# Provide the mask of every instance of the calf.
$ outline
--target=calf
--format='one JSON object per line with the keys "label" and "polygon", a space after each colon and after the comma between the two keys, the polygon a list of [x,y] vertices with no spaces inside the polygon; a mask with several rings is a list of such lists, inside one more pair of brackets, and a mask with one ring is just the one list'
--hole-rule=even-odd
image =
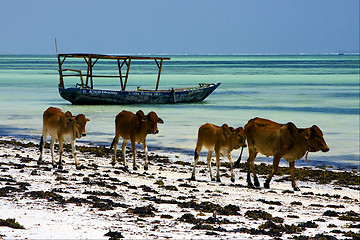
{"label": "calf", "polygon": [[118,114],[115,119],[115,136],[111,144],[110,150],[114,146],[114,155],[112,163],[114,165],[116,162],[116,155],[118,142],[120,137],[124,138],[123,139],[122,150],[124,161],[125,168],[127,168],[127,164],[126,160],[125,153],[126,146],[129,140],[131,141],[133,160],[133,169],[137,170],[135,163],[135,155],[136,153],[135,144],[136,141],[138,144],[142,143],[144,150],[146,159],[144,169],[148,171],[148,151],[146,143],[146,136],[149,134],[157,134],[159,131],[157,125],[157,123],[163,124],[165,122],[160,118],[159,118],[155,112],[150,112],[145,116],[143,111],[139,110],[136,114],[124,110]]}
{"label": "calf", "polygon": [[72,150],[73,155],[75,160],[75,164],[78,169],[79,163],[76,153],[75,143],[77,138],[81,138],[82,136],[86,136],[85,126],[89,119],[82,114],[76,116],[72,116],[72,113],[68,111],[64,113],[58,108],[53,107],[49,107],[43,114],[43,125],[42,136],[40,142],[40,157],[38,163],[41,164],[42,162],[42,158],[43,150],[46,140],[48,133],[51,137],[50,145],[52,160],[53,167],[55,168],[56,166],[54,158],[54,144],[57,139],[59,143],[59,157],[58,168],[62,170],[62,159],[61,161],[63,150],[63,141],[67,142],[71,142]]}
{"label": "calf", "polygon": [[224,124],[220,127],[210,123],[206,123],[199,128],[198,132],[198,136],[197,145],[195,150],[194,161],[194,165],[192,173],[191,180],[195,180],[195,170],[199,157],[200,152],[203,146],[208,150],[207,162],[209,169],[210,173],[211,181],[215,180],[212,173],[211,166],[211,160],[213,152],[215,151],[216,158],[217,174],[217,182],[220,182],[219,167],[220,169],[220,153],[222,156],[226,155],[230,162],[231,166],[231,181],[234,182],[235,180],[235,175],[233,169],[233,162],[232,158],[231,151],[235,149],[239,149],[241,147],[246,147],[244,129],[240,127],[236,129],[230,127],[226,124]]}
{"label": "calf", "polygon": [[289,162],[291,176],[292,186],[295,191],[301,190],[296,186],[294,175],[295,165],[295,161],[301,159],[306,154],[305,158],[307,161],[307,156],[308,152],[318,152],[316,151],[328,152],[329,148],[324,140],[322,131],[315,124],[310,128],[301,129],[296,127],[293,123],[281,124],[265,119],[255,118],[248,121],[248,122],[245,126],[245,133],[247,138],[249,155],[248,162],[249,167],[248,169],[247,180],[248,186],[253,187],[250,176],[250,172],[252,172],[254,176],[254,183],[256,187],[259,187],[259,182],[254,169],[254,161],[258,152],[266,156],[273,156],[273,168],[263,186],[267,189],[273,176],[277,171],[281,157]]}

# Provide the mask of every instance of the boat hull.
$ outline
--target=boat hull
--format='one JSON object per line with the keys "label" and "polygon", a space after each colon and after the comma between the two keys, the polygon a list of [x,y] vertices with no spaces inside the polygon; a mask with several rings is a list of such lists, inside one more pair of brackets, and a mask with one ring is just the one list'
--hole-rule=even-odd
{"label": "boat hull", "polygon": [[82,105],[99,105],[106,104],[117,105],[140,104],[162,104],[185,103],[201,102],[215,90],[221,83],[215,83],[213,84],[202,84],[198,87],[193,88],[166,90],[151,91],[147,90],[135,91],[120,91],[102,90],[78,88],[65,88],[59,87],[59,92],[62,98],[69,101],[73,104]]}

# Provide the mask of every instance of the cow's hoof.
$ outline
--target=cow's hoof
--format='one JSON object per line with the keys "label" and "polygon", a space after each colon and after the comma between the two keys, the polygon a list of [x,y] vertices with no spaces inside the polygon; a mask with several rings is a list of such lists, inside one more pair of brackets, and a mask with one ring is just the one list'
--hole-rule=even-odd
{"label": "cow's hoof", "polygon": [[136,167],[133,167],[134,172],[135,171],[139,169],[135,166]]}
{"label": "cow's hoof", "polygon": [[111,165],[114,166],[115,166],[116,162],[111,162]]}
{"label": "cow's hoof", "polygon": [[78,170],[80,170],[84,169],[84,166],[80,165],[78,166],[76,166],[77,171]]}
{"label": "cow's hoof", "polygon": [[125,172],[128,172],[129,170],[128,166],[124,166],[123,169]]}
{"label": "cow's hoof", "polygon": [[265,182],[264,184],[264,188],[269,189],[270,187],[269,183]]}
{"label": "cow's hoof", "polygon": [[61,166],[60,164],[58,167],[59,170],[62,170],[63,168],[62,164]]}
{"label": "cow's hoof", "polygon": [[216,180],[217,182],[221,182],[221,180],[219,179]]}
{"label": "cow's hoof", "polygon": [[52,165],[54,169],[58,167],[57,166],[56,164],[52,164]]}
{"label": "cow's hoof", "polygon": [[144,170],[148,170],[148,166],[144,166]]}
{"label": "cow's hoof", "polygon": [[195,176],[191,176],[190,180],[192,181],[196,181]]}
{"label": "cow's hoof", "polygon": [[258,181],[254,181],[254,183],[255,187],[259,188],[260,187],[260,183]]}
{"label": "cow's hoof", "polygon": [[248,182],[247,185],[249,188],[255,188],[252,182]]}
{"label": "cow's hoof", "polygon": [[293,190],[296,191],[300,191],[300,188],[296,186],[297,187],[293,187]]}
{"label": "cow's hoof", "polygon": [[211,181],[215,181],[215,178],[211,178]]}
{"label": "cow's hoof", "polygon": [[231,178],[231,182],[235,183],[233,182],[235,182],[235,178]]}

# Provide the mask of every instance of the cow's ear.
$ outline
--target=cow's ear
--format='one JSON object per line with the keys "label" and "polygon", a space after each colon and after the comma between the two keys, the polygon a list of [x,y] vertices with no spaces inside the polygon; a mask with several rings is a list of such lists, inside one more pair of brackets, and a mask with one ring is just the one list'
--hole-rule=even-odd
{"label": "cow's ear", "polygon": [[304,138],[305,137],[306,140],[310,138],[311,133],[311,129],[310,128],[306,128],[308,129],[305,129],[304,133],[305,132]]}
{"label": "cow's ear", "polygon": [[88,118],[86,118],[86,121],[89,122],[91,120]]}
{"label": "cow's ear", "polygon": [[157,122],[161,124],[163,124],[165,122],[160,118],[159,117]]}
{"label": "cow's ear", "polygon": [[146,121],[146,117],[143,111],[141,110],[140,110],[136,112],[136,114],[140,121]]}
{"label": "cow's ear", "polygon": [[311,132],[314,133],[318,132],[319,133],[322,135],[323,135],[322,131],[320,129],[317,125],[313,125],[311,128]]}
{"label": "cow's ear", "polygon": [[72,117],[72,113],[69,111],[68,110],[65,114],[65,115],[67,118]]}
{"label": "cow's ear", "polygon": [[236,132],[240,132],[240,133],[244,131],[243,127],[238,127],[236,130]]}
{"label": "cow's ear", "polygon": [[229,128],[227,124],[223,124],[222,127],[223,130],[225,135],[230,135],[231,134],[231,130]]}

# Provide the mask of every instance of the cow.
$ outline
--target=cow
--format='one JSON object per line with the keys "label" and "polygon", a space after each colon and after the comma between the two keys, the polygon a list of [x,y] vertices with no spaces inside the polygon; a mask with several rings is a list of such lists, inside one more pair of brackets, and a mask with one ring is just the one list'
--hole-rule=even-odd
{"label": "cow", "polygon": [[155,112],[150,112],[146,116],[142,110],[137,111],[136,114],[129,111],[124,110],[118,114],[115,119],[115,136],[111,144],[110,151],[114,146],[114,154],[112,164],[115,165],[116,161],[117,145],[121,136],[123,139],[122,148],[122,152],[124,160],[125,169],[127,169],[127,163],[125,155],[125,151],[128,141],[131,141],[133,160],[133,170],[137,170],[135,162],[135,156],[136,152],[135,145],[136,141],[138,144],[142,143],[144,148],[145,156],[145,162],[144,169],[148,171],[148,150],[146,142],[146,136],[149,134],[155,134],[159,133],[157,125],[158,123],[162,124],[165,122],[160,118],[159,118]]}
{"label": "cow", "polygon": [[[289,162],[292,186],[295,191],[300,191],[299,187],[296,185],[294,176],[295,166],[295,161],[300,159],[305,155],[306,162],[309,151],[310,152],[318,152],[316,151],[328,152],[329,148],[326,143],[323,137],[323,134],[319,127],[315,125],[309,128],[297,128],[291,121],[286,124],[280,124],[267,119],[255,118],[250,120],[245,126],[245,133],[247,138],[249,155],[248,164],[247,183],[249,187],[254,187],[251,181],[250,172],[253,173],[255,186],[259,188],[259,182],[254,169],[254,161],[258,153],[260,153],[266,156],[273,156],[273,162],[272,171],[267,178],[264,184],[264,188],[270,188],[270,182],[274,174],[277,172],[280,160],[282,158]],[[240,160],[240,159],[236,162],[235,166],[237,166]]]}
{"label": "cow", "polygon": [[234,182],[235,178],[233,167],[234,162],[233,162],[231,153],[233,149],[238,149],[241,147],[246,147],[246,139],[244,129],[241,127],[234,129],[233,127],[229,127],[227,124],[223,124],[221,127],[210,123],[206,123],[199,128],[198,133],[198,137],[194,155],[194,164],[192,172],[191,180],[195,180],[195,171],[199,156],[202,149],[204,146],[208,151],[207,162],[209,169],[211,181],[216,181],[212,173],[211,164],[211,160],[214,150],[216,156],[217,176],[217,182],[221,182],[219,173],[220,163],[220,155],[226,155],[230,162],[231,168],[231,181]]}
{"label": "cow", "polygon": [[63,142],[71,142],[72,152],[75,162],[76,168],[79,169],[79,162],[76,154],[76,150],[75,145],[76,139],[80,139],[81,137],[86,136],[86,132],[85,128],[86,122],[91,121],[82,114],[75,116],[74,117],[70,111],[63,113],[59,108],[53,107],[49,107],[43,114],[43,123],[42,136],[40,142],[40,156],[38,164],[42,164],[42,156],[44,147],[48,133],[51,137],[50,145],[52,160],[53,167],[56,168],[54,157],[54,144],[57,139],[59,143],[59,157],[58,168],[62,170],[62,164]]}

